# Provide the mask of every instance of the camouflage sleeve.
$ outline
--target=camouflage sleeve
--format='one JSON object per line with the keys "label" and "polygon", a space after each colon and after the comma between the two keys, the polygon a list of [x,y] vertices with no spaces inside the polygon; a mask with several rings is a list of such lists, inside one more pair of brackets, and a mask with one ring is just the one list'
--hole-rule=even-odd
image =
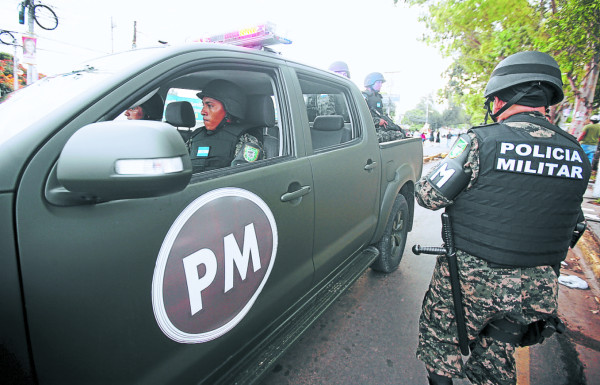
{"label": "camouflage sleeve", "polygon": [[[435,168],[429,172],[429,174],[421,178],[415,185],[415,194],[418,204],[428,209],[437,210],[452,205],[454,201],[444,196],[440,191],[433,187],[429,180],[428,176],[435,171]],[[475,183],[479,170],[479,165],[478,142],[474,133],[469,132],[469,136],[471,139],[470,148],[466,163],[464,165],[465,170],[470,170],[471,172],[469,183],[466,189],[467,191]]]}
{"label": "camouflage sleeve", "polygon": [[232,166],[239,165],[239,164],[248,163],[263,159],[265,158],[265,155],[262,144],[255,136],[248,134],[243,134],[239,139],[236,145],[235,154],[234,160],[232,162]]}

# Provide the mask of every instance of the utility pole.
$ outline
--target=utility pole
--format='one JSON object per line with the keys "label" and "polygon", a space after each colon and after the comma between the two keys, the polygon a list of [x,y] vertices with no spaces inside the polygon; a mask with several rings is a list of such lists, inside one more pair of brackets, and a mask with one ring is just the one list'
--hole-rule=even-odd
{"label": "utility pole", "polygon": [[113,17],[111,15],[111,53],[114,53],[114,30],[115,26],[113,21]]}
{"label": "utility pole", "polygon": [[14,81],[13,90],[16,91],[19,89],[18,74],[17,50],[17,44],[16,37],[13,41],[14,52],[13,59],[13,79]]}
{"label": "utility pole", "polygon": [[[34,7],[32,6],[27,7],[28,13],[28,33],[33,39],[34,35]],[[38,80],[37,71],[35,64],[28,64],[27,79],[27,83],[28,85]]]}
{"label": "utility pole", "polygon": [[136,49],[136,42],[137,38],[136,35],[137,31],[136,27],[137,21],[134,21],[133,32],[133,36],[132,49]]}

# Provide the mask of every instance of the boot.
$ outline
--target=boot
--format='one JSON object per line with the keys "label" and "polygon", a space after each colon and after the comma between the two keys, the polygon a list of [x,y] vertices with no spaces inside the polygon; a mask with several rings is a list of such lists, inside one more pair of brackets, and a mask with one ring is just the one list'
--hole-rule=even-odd
{"label": "boot", "polygon": [[452,378],[447,377],[443,376],[433,373],[429,373],[428,379],[429,383],[429,385],[452,385],[453,383]]}

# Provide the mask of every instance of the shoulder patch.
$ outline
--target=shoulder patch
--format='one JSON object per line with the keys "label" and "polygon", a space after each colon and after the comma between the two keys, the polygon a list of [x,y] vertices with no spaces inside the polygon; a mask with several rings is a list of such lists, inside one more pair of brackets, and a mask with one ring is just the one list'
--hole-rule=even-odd
{"label": "shoulder patch", "polygon": [[253,162],[257,160],[259,156],[260,152],[259,148],[249,143],[244,144],[243,153],[243,157],[245,161],[249,162]]}
{"label": "shoulder patch", "polygon": [[449,153],[448,157],[452,159],[456,158],[457,157],[464,152],[467,147],[469,144],[465,139],[464,137],[460,136],[457,140]]}

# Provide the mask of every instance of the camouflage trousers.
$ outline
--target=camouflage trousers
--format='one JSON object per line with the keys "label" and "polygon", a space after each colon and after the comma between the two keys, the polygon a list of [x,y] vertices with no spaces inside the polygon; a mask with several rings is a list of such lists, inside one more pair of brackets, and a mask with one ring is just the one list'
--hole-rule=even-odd
{"label": "camouflage trousers", "polygon": [[480,337],[479,333],[490,320],[506,316],[513,321],[525,324],[541,319],[543,314],[556,314],[558,303],[558,285],[556,273],[548,266],[529,268],[504,268],[490,267],[487,262],[458,250],[457,258],[462,291],[468,337],[472,353],[464,363],[459,348],[447,259],[442,256],[438,257],[429,288],[424,298],[419,324],[419,341],[416,355],[425,365],[428,371],[439,375],[462,378],[466,377],[474,384],[516,384],[516,372],[514,355],[515,345],[498,341],[489,337]]}
{"label": "camouflage trousers", "polygon": [[388,142],[400,139],[402,139],[405,137],[402,131],[396,130],[389,130],[377,129],[376,131],[379,143]]}

